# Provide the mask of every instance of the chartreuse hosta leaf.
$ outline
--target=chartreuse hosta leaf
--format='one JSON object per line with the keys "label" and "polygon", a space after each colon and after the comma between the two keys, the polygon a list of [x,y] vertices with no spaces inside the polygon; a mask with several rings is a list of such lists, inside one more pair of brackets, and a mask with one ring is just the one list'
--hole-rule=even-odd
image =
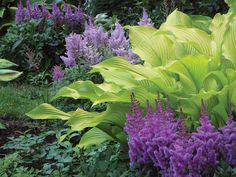
{"label": "chartreuse hosta leaf", "polygon": [[173,60],[174,56],[173,49],[173,40],[171,35],[165,32],[158,30],[155,29],[151,27],[137,26],[129,28],[129,35],[132,46],[133,52],[140,56],[144,61],[152,65],[153,66],[161,66],[167,64],[169,60]]}
{"label": "chartreuse hosta leaf", "polygon": [[96,127],[93,127],[93,128],[86,132],[81,139],[80,142],[77,147],[83,148],[87,148],[89,146],[93,144],[99,144],[105,141],[109,140],[113,140],[113,138],[105,132],[102,130]]}
{"label": "chartreuse hosta leaf", "polygon": [[14,70],[8,69],[4,69],[7,68],[8,68],[12,66],[17,66],[17,65],[9,61],[4,59],[0,59],[0,81],[9,81],[15,79],[21,75],[22,73]]}

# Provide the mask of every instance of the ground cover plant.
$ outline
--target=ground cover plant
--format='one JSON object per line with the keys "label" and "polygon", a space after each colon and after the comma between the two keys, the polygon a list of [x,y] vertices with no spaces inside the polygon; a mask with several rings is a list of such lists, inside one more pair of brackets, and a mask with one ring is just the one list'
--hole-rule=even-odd
{"label": "ground cover plant", "polygon": [[0,9],[0,18],[8,20],[4,14],[13,5],[17,6],[15,10],[15,22],[11,23],[7,31],[1,31],[0,44],[0,57],[0,61],[0,176],[39,176],[118,177],[166,177],[211,177],[230,177],[236,175],[236,90],[236,68],[235,39],[236,5],[233,0],[217,1],[177,1],[173,0],[131,1],[114,1],[92,0],[76,2],[72,0],[64,2],[60,0],[49,2],[45,0],[39,1],[19,0],[18,4],[14,1],[5,1],[9,6]]}

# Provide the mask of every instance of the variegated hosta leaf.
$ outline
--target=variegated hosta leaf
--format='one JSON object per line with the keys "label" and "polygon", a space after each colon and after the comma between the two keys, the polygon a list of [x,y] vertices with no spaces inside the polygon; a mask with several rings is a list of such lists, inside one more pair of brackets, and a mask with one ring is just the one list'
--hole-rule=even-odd
{"label": "variegated hosta leaf", "polygon": [[0,57],[0,69],[5,68],[7,68],[13,66],[18,66],[16,64],[4,59],[1,59]]}
{"label": "variegated hosta leaf", "polygon": [[16,70],[4,69],[0,69],[0,81],[10,81],[17,78],[18,77],[22,74],[22,72],[14,71]]}

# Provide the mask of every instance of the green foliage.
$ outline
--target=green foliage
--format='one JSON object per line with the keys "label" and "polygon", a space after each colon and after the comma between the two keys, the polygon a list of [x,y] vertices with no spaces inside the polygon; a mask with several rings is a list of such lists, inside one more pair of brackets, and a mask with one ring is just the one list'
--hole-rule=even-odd
{"label": "green foliage", "polygon": [[[61,63],[60,57],[64,52],[64,40],[68,33],[68,32],[60,28],[55,28],[52,21],[37,20],[37,21],[32,20],[25,23],[20,24],[16,24],[9,28],[8,32],[5,36],[1,38],[0,43],[0,56],[7,58],[19,65],[19,67],[24,73],[26,77],[22,77],[22,80],[36,80],[34,77],[41,73],[48,71],[56,64]],[[49,79],[47,74],[44,79]]]}
{"label": "green foliage", "polygon": [[[106,111],[100,113],[96,112],[88,112],[79,108],[77,110],[67,113],[66,124],[70,126],[72,130],[80,130],[90,127],[95,127],[88,131],[82,138],[79,147],[87,147],[92,144],[99,143],[105,140],[116,139],[123,142],[127,139],[123,131],[123,127],[125,120],[125,114],[129,109],[130,100],[129,97],[131,93],[135,94],[142,107],[146,107],[146,100],[153,100],[158,90],[164,97],[168,95],[170,99],[172,107],[178,112],[181,107],[186,116],[186,123],[194,129],[198,125],[198,121],[201,99],[204,99],[207,110],[214,124],[218,126],[224,126],[227,115],[227,108],[229,104],[236,108],[236,94],[235,90],[236,82],[236,75],[235,46],[233,41],[235,37],[235,14],[230,13],[223,15],[217,14],[213,20],[200,16],[195,16],[194,18],[176,10],[167,19],[165,23],[161,25],[160,29],[140,26],[129,27],[130,37],[131,44],[134,52],[140,56],[144,61],[144,65],[132,65],[120,57],[115,57],[94,66],[90,73],[100,72],[104,79],[104,83],[100,84],[95,84],[89,81],[79,81],[60,89],[53,99],[61,97],[68,97],[76,99],[88,99],[93,102],[93,106],[102,103],[108,103]],[[53,107],[47,107],[48,114],[41,117],[44,110],[44,104],[29,112],[27,115],[35,119],[41,118],[48,119],[57,118],[62,119],[60,116],[61,112]],[[97,138],[97,142],[90,141],[90,137]],[[55,112],[60,113],[55,118]],[[206,24],[204,28],[199,24]]]}
{"label": "green foliage", "polygon": [[18,77],[23,73],[16,71],[8,69],[5,69],[13,66],[17,66],[16,64],[4,59],[1,59],[0,57],[0,81],[10,81],[17,78]]}
{"label": "green foliage", "polygon": [[26,132],[18,137],[10,137],[7,143],[0,148],[0,149],[9,153],[16,152],[0,160],[0,174],[7,174],[7,176],[16,176],[25,172],[26,176],[47,176],[51,177],[58,176],[99,177],[107,176],[109,177],[120,176],[124,177],[133,176],[144,176],[142,169],[138,167],[133,170],[129,169],[129,159],[127,155],[127,147],[115,142],[107,142],[103,143],[98,146],[92,146],[85,150],[79,149],[73,146],[80,137],[82,133],[74,132],[70,132],[63,142],[58,139],[64,134],[68,132],[68,129],[49,131],[43,129],[40,134],[36,135]]}

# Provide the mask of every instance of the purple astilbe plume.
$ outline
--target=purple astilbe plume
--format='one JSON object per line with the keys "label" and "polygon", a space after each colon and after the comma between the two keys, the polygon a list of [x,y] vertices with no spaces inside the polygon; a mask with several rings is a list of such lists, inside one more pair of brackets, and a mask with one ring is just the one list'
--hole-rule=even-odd
{"label": "purple astilbe plume", "polygon": [[230,114],[228,120],[227,119],[227,124],[224,128],[220,129],[222,133],[223,137],[223,143],[222,148],[224,152],[226,159],[227,162],[232,165],[236,165],[236,123],[233,119],[233,116],[231,111],[230,109]]}
{"label": "purple astilbe plume", "polygon": [[145,8],[143,8],[143,15],[141,20],[140,18],[140,22],[139,20],[138,25],[143,26],[152,26],[150,27],[154,26],[154,24],[150,18],[149,17]]}
{"label": "purple astilbe plume", "polygon": [[43,5],[42,8],[42,15],[41,16],[46,19],[51,18],[51,14],[50,13],[47,9],[45,5]]}
{"label": "purple astilbe plume", "polygon": [[57,81],[61,79],[64,75],[64,71],[62,70],[60,66],[56,65],[53,67],[53,79],[52,77],[53,81]]}
{"label": "purple astilbe plume", "polygon": [[61,58],[66,66],[68,67],[72,67],[76,65],[76,60],[80,55],[81,51],[81,48],[85,47],[84,46],[83,41],[80,35],[76,34],[71,34],[70,36],[66,37],[66,48],[67,52],[66,53],[67,57],[63,56],[61,56]]}
{"label": "purple astilbe plume", "polygon": [[[141,111],[136,111],[136,114],[127,114],[127,121],[124,130],[128,133],[129,137],[128,146],[129,144],[129,153],[131,164],[132,166],[135,162],[141,164],[148,164],[152,163],[161,170],[163,176],[171,176],[170,161],[170,154],[171,156],[170,150],[173,145],[173,143],[177,140],[179,135],[177,133],[178,122],[174,120],[174,117],[169,117],[173,114],[167,113],[171,108],[164,110],[158,99],[156,102],[156,111],[153,112],[148,102],[147,105],[147,112],[146,116],[142,119]],[[135,102],[132,102],[132,105],[136,106]]]}
{"label": "purple astilbe plume", "polygon": [[40,8],[39,8],[38,4],[34,3],[33,6],[32,13],[31,14],[31,18],[36,19],[38,19],[42,17],[42,13]]}
{"label": "purple astilbe plume", "polygon": [[20,23],[24,21],[26,16],[26,13],[23,6],[22,1],[23,0],[20,0],[18,4],[17,3],[16,16],[16,23]]}
{"label": "purple astilbe plume", "polygon": [[69,27],[73,29],[77,26],[82,23],[83,19],[83,15],[81,11],[80,6],[78,6],[78,9],[74,8],[72,12],[72,10],[71,6],[64,3],[64,7],[63,11],[65,12],[64,23],[68,25]]}
{"label": "purple astilbe plume", "polygon": [[92,19],[90,16],[88,23],[86,22],[85,26],[84,37],[87,42],[97,48],[100,47],[105,47],[107,45],[108,39],[108,34],[103,31],[101,27],[97,27],[97,26],[93,24]]}
{"label": "purple astilbe plume", "polygon": [[51,19],[54,21],[55,25],[55,26],[59,26],[59,25],[63,24],[64,18],[63,14],[60,10],[60,9],[54,1],[52,5],[52,10]]}
{"label": "purple astilbe plume", "polygon": [[117,21],[115,25],[115,29],[111,31],[111,35],[109,39],[109,45],[110,49],[113,54],[118,56],[122,56],[126,58],[127,58],[130,63],[135,64],[138,62],[137,57],[137,55],[133,53],[131,49],[129,49],[129,41],[125,36],[125,32],[123,28],[119,22]]}
{"label": "purple astilbe plume", "polygon": [[125,32],[123,28],[119,22],[116,22],[115,27],[115,29],[111,31],[111,35],[109,41],[109,45],[113,54],[120,56],[124,56],[127,57],[127,53],[129,46],[129,40],[127,40],[125,36]]}
{"label": "purple astilbe plume", "polygon": [[27,11],[26,15],[28,20],[31,20],[32,18],[32,7],[30,3],[30,0],[27,0],[26,3],[26,7]]}
{"label": "purple astilbe plume", "polygon": [[82,23],[83,21],[83,15],[82,11],[80,7],[80,5],[78,5],[77,9],[74,9],[75,19],[78,23]]}

